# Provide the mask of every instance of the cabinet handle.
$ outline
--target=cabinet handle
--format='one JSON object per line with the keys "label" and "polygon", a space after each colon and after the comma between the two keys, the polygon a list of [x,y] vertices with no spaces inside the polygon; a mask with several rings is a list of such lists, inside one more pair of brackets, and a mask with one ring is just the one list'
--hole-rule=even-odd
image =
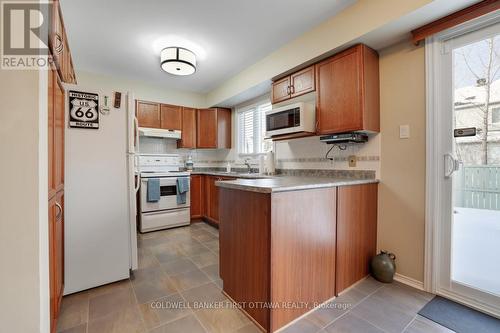
{"label": "cabinet handle", "polygon": [[291,87],[290,85],[291,90],[290,94],[294,94],[295,92],[295,88],[293,84]]}
{"label": "cabinet handle", "polygon": [[57,201],[55,204],[58,209],[58,213],[56,215],[56,221],[60,220],[60,219],[62,215],[62,211],[63,213],[62,207]]}
{"label": "cabinet handle", "polygon": [[287,90],[285,91],[287,91],[287,95],[288,95],[292,94],[290,92],[290,86],[287,86]]}

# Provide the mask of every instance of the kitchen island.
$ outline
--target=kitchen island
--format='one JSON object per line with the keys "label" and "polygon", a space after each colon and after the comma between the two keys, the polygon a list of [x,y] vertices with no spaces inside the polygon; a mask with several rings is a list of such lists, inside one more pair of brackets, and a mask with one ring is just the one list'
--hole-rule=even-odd
{"label": "kitchen island", "polygon": [[226,295],[239,304],[249,317],[265,331],[274,332],[325,302],[367,275],[369,260],[376,252],[377,208],[377,179],[340,179],[321,177],[274,177],[269,179],[242,179],[215,182],[220,192],[219,208],[220,214],[220,274],[223,281],[223,290]]}

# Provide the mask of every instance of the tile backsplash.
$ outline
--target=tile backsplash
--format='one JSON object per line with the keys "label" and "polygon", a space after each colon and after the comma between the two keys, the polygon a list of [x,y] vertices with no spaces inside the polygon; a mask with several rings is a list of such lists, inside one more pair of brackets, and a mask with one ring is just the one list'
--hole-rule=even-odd
{"label": "tile backsplash", "polygon": [[[325,157],[331,146],[321,142],[317,136],[285,141],[278,141],[274,143],[276,169],[308,169],[331,170],[365,170],[374,171],[377,178],[380,178],[380,140],[381,134],[370,135],[369,142],[362,144],[349,144],[344,151],[335,146],[328,155],[329,159]],[[175,140],[158,138],[140,137],[139,153],[155,153],[159,154],[172,153],[178,154],[186,158],[190,153],[196,167],[224,167],[228,161],[235,167],[244,167],[244,158],[238,154],[236,148],[230,149],[192,149],[177,149],[177,144]],[[356,156],[356,167],[349,167],[348,158],[352,155]],[[253,158],[250,162],[255,168],[258,164],[258,158]],[[237,145],[233,141],[233,146]]]}

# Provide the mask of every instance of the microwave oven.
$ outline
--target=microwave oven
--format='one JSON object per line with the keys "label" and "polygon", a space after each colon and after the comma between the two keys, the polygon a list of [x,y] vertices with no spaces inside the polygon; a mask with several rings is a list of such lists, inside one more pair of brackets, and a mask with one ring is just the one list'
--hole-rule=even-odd
{"label": "microwave oven", "polygon": [[299,103],[291,104],[279,107],[266,112],[266,136],[268,138],[279,135],[306,132],[315,133],[315,117],[316,119],[314,104],[301,102]]}

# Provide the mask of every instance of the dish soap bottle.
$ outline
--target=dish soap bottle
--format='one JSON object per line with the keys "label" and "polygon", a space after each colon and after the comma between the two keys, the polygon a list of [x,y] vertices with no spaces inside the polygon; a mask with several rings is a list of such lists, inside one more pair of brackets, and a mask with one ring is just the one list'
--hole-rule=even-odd
{"label": "dish soap bottle", "polygon": [[228,161],[226,165],[226,172],[229,173],[231,172],[231,165],[229,161]]}
{"label": "dish soap bottle", "polygon": [[193,164],[195,163],[193,163],[191,155],[189,155],[188,158],[185,163],[186,169],[188,171],[192,171],[193,169]]}

